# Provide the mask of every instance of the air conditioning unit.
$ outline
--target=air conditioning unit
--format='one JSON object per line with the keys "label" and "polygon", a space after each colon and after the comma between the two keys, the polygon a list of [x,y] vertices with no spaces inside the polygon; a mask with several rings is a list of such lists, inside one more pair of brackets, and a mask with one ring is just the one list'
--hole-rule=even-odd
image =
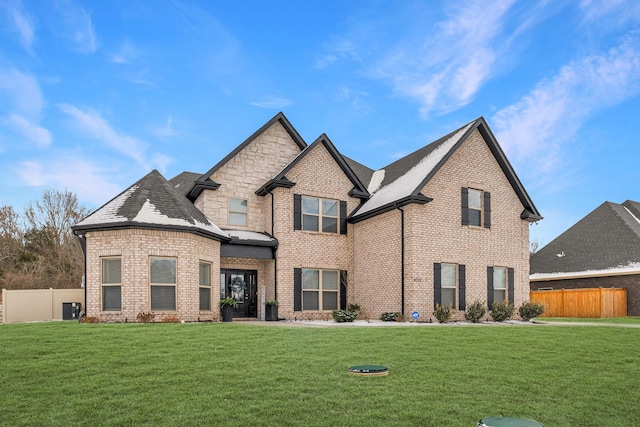
{"label": "air conditioning unit", "polygon": [[63,302],[62,315],[63,320],[77,320],[81,311],[82,304],[79,302]]}

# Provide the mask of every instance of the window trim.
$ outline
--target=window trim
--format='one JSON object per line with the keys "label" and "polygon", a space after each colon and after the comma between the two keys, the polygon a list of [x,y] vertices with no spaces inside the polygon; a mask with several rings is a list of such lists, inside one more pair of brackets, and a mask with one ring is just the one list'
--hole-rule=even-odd
{"label": "window trim", "polygon": [[[477,227],[481,228],[483,226],[484,216],[484,191],[474,188],[468,188],[468,195],[469,199],[468,206],[469,213],[472,211],[478,212],[478,224],[471,223],[471,215],[469,214],[469,221],[468,225],[471,227]],[[472,192],[479,193],[480,205],[478,208],[472,208],[471,205],[471,196],[470,198]]]}
{"label": "window trim", "polygon": [[[173,312],[177,311],[177,307],[178,303],[177,298],[178,267],[178,258],[171,256],[158,256],[154,255],[149,257],[149,279],[148,277],[149,285],[149,306],[151,311],[168,312]],[[152,280],[151,268],[153,259],[166,259],[175,260],[175,283],[153,283]],[[162,308],[153,308],[152,289],[155,287],[166,287],[164,288],[173,287],[174,289],[174,309]]]}
{"label": "window trim", "polygon": [[[318,312],[338,310],[340,306],[340,293],[341,281],[340,270],[334,269],[303,268],[302,268],[301,271],[301,311],[314,312]],[[318,272],[318,289],[304,289],[304,281],[305,271],[309,271],[309,270]],[[331,272],[336,274],[336,282],[337,286],[336,289],[323,289],[323,272]],[[304,300],[305,293],[310,293],[312,292],[316,292],[318,296],[318,309],[305,309]],[[336,308],[332,308],[324,309],[323,298],[324,292],[331,292],[336,294]]]}
{"label": "window trim", "polygon": [[[100,257],[101,269],[101,278],[100,307],[102,312],[122,312],[122,256],[118,255],[119,256],[110,256]],[[116,259],[120,260],[120,283],[104,283],[104,273],[105,261],[113,260]],[[104,291],[104,287],[111,288],[120,288],[120,301],[118,309],[105,309],[104,302],[105,304]]]}
{"label": "window trim", "polygon": [[[441,263],[440,276],[440,287],[442,292],[442,289],[453,289],[454,291],[452,309],[457,310],[458,308],[459,286],[459,265],[452,263]],[[442,267],[449,266],[453,267],[454,273],[454,286],[445,286],[443,280]],[[442,293],[441,294],[440,299],[442,304]]]}
{"label": "window trim", "polygon": [[[249,212],[248,203],[248,199],[245,199],[233,197],[229,197],[227,201],[227,221],[228,225],[240,226],[244,227],[248,226],[248,210]],[[246,202],[246,208],[244,212],[235,210],[232,210],[231,200],[243,202]],[[246,223],[242,224],[233,223],[231,220],[232,215],[230,214],[243,215]]]}
{"label": "window trim", "polygon": [[[340,200],[336,199],[318,197],[314,196],[301,195],[301,207],[300,211],[301,219],[301,230],[310,232],[314,232],[328,234],[341,234],[341,218],[340,214],[341,206]],[[304,199],[316,199],[318,202],[318,212],[316,213],[305,212],[304,207]],[[323,214],[323,202],[325,201],[331,202],[335,203],[336,209],[336,216]],[[314,230],[305,228],[305,223],[304,219],[305,215],[316,217],[317,219],[318,228]],[[335,231],[324,231],[323,226],[323,218],[328,218],[335,219],[336,223],[335,226]]]}
{"label": "window trim", "polygon": [[[199,287],[198,285],[199,293],[199,311],[211,311],[212,303],[212,263],[207,261],[199,260],[198,266],[199,270]],[[203,284],[201,280],[200,269],[202,265],[208,266],[209,284]],[[202,302],[200,293],[202,289],[206,289],[209,291],[209,295],[208,308],[204,309],[202,307]]]}
{"label": "window trim", "polygon": [[[485,228],[486,229],[491,229],[491,194],[489,191],[468,187],[462,187],[461,192],[461,225],[477,229]],[[480,192],[480,209],[469,207],[469,195],[470,191]],[[479,211],[479,224],[470,224],[470,211]]]}

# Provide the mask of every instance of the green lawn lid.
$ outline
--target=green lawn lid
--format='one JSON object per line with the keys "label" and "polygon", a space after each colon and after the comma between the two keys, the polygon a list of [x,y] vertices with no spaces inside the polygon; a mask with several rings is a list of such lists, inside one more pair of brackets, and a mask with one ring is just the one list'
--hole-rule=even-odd
{"label": "green lawn lid", "polygon": [[497,416],[499,417],[489,417],[481,419],[478,424],[478,427],[544,427],[543,425],[537,422],[530,420],[525,419]]}
{"label": "green lawn lid", "polygon": [[360,376],[384,376],[388,375],[388,369],[386,366],[378,365],[359,365],[355,366],[351,366],[348,370],[350,374]]}

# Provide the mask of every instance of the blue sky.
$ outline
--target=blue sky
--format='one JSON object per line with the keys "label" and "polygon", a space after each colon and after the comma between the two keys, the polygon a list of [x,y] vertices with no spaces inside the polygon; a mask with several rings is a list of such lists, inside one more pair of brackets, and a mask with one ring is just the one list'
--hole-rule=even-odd
{"label": "blue sky", "polygon": [[341,152],[375,170],[478,117],[484,115],[544,219],[531,228],[531,240],[544,245],[604,201],[640,200],[640,3],[634,0],[472,1],[225,1],[24,1],[0,0],[0,205],[11,204],[19,211],[48,188],[72,190],[86,207],[95,209],[156,167],[168,179],[185,170],[203,173],[278,112],[283,111],[308,144],[325,132]]}

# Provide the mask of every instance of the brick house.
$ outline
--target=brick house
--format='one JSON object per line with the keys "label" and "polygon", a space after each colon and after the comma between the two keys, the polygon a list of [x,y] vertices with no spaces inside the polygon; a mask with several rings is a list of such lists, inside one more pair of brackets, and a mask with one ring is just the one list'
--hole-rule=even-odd
{"label": "brick house", "polygon": [[420,320],[430,319],[435,303],[451,304],[458,318],[475,299],[489,304],[505,299],[518,305],[529,298],[529,223],[542,219],[482,117],[376,172],[342,155],[324,133],[308,146],[283,114],[279,113],[204,174],[184,172],[168,181],[154,170],[73,227],[86,253],[86,314],[107,321],[133,321],[140,312],[153,311],[159,319],[170,315],[186,321],[219,319],[218,299],[229,296],[240,302],[234,317],[262,318],[265,300],[279,300],[279,318],[294,319],[330,318],[332,312],[354,302],[376,319],[384,312],[420,313]]}
{"label": "brick house", "polygon": [[606,288],[625,288],[627,292],[627,316],[640,316],[640,203],[628,200],[620,204],[606,201],[531,257],[530,270],[530,290],[551,289]]}

